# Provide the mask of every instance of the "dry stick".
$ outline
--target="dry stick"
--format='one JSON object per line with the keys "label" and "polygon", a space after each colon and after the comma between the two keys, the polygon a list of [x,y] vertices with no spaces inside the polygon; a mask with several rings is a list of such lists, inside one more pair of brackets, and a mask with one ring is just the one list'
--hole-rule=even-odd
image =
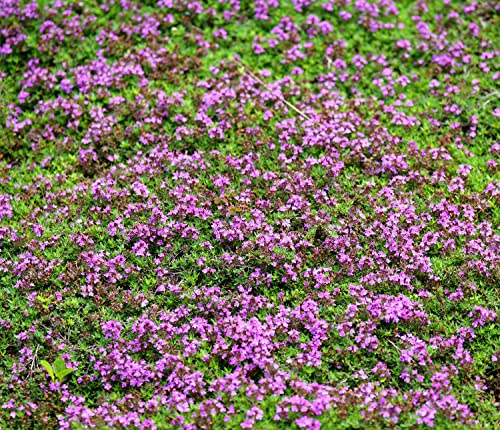
{"label": "dry stick", "polygon": [[388,342],[392,344],[400,353],[401,351],[401,350],[392,340],[388,339]]}
{"label": "dry stick", "polygon": [[[268,85],[257,76],[253,72],[250,68],[238,60],[234,58],[233,60],[239,65],[244,68],[247,73],[254,79],[267,89],[268,89]],[[307,120],[311,120],[311,118],[299,109],[294,105],[282,97],[278,95],[277,98],[291,108],[301,116]]]}
{"label": "dry stick", "polygon": [[34,371],[36,361],[38,360],[38,352],[40,347],[41,346],[37,344],[36,349],[34,353],[32,363],[31,361],[30,371],[30,375],[32,375]]}

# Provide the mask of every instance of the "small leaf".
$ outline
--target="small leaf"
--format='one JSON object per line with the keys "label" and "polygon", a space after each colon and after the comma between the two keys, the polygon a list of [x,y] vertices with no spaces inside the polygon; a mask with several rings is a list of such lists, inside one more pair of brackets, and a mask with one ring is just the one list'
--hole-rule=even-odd
{"label": "small leaf", "polygon": [[57,357],[52,366],[55,374],[57,375],[58,374],[66,369],[66,364],[62,358],[61,357]]}
{"label": "small leaf", "polygon": [[228,211],[230,215],[235,215],[243,211],[242,210],[242,209],[238,207],[234,206],[230,206]]}
{"label": "small leaf", "polygon": [[46,370],[49,374],[53,382],[55,382],[55,377],[54,372],[51,366],[47,361],[43,360],[41,360],[40,363]]}
{"label": "small leaf", "polygon": [[60,383],[64,378],[66,376],[74,372],[74,369],[72,368],[66,368],[60,372],[56,373],[57,378]]}

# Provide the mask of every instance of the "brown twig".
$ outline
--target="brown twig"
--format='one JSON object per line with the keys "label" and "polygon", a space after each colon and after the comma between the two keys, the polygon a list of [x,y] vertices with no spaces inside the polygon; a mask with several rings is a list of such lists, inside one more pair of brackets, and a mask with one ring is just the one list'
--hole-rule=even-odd
{"label": "brown twig", "polygon": [[[246,73],[247,73],[254,79],[267,89],[269,89],[268,88],[267,84],[263,81],[247,66],[240,61],[235,58],[234,57],[234,61],[239,65],[245,69]],[[309,116],[299,109],[294,105],[281,96],[277,95],[278,99],[284,103],[289,107],[299,114],[299,115],[308,120],[312,120]]]}

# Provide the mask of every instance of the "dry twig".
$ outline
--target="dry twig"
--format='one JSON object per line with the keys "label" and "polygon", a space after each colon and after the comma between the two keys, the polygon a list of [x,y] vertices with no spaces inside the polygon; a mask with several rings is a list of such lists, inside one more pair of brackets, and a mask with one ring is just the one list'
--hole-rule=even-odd
{"label": "dry twig", "polygon": [[[267,84],[263,81],[247,66],[240,61],[235,58],[234,59],[234,60],[237,64],[245,69],[246,73],[247,73],[254,79],[267,89],[269,89],[268,88]],[[299,115],[308,120],[312,119],[306,114],[284,98],[278,95],[279,100],[286,104],[289,107],[299,114]]]}

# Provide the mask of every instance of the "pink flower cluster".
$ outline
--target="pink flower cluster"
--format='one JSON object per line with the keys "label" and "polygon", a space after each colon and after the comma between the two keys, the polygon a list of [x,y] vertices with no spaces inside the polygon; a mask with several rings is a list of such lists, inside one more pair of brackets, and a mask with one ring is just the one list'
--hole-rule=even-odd
{"label": "pink flower cluster", "polygon": [[[500,280],[500,240],[498,217],[500,149],[494,135],[499,110],[491,89],[500,76],[494,69],[499,52],[491,35],[499,6],[492,2],[415,2],[411,7],[391,1],[255,0],[250,8],[240,1],[159,0],[150,7],[131,0],[86,2],[0,0],[0,86],[8,85],[13,95],[2,109],[8,150],[0,159],[0,276],[2,300],[12,298],[13,308],[0,320],[7,364],[0,366],[0,426],[28,428],[34,423],[51,428],[159,428],[206,429],[237,425],[248,430],[270,422],[274,425],[318,430],[324,422],[358,418],[366,428],[458,423],[468,426],[478,424],[484,397],[498,404],[499,350],[490,337],[498,331],[498,300],[493,292]],[[50,381],[39,360],[61,356],[75,372],[67,379]]]}

